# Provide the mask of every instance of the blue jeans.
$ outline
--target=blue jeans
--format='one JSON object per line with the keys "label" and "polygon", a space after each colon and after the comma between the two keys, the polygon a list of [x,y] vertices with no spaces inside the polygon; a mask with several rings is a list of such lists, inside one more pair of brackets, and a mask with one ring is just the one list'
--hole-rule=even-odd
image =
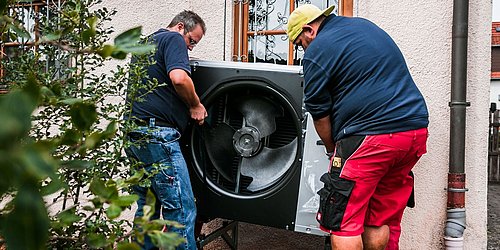
{"label": "blue jeans", "polygon": [[[179,142],[180,134],[176,129],[167,127],[140,127],[133,132],[129,133],[129,140],[135,144],[126,149],[127,156],[143,163],[146,170],[157,169],[159,172],[150,178],[152,186],[148,187],[134,186],[133,190],[140,197],[137,202],[138,206],[135,216],[139,217],[143,216],[143,208],[146,203],[146,197],[148,189],[152,191],[156,198],[154,213],[151,219],[159,219],[161,214],[164,220],[168,220],[175,221],[185,226],[184,228],[169,227],[168,231],[177,233],[187,241],[176,248],[179,249],[196,249],[196,243],[194,234],[194,230],[196,217],[196,207],[186,163],[181,151]],[[146,237],[143,249],[155,249],[149,237]],[[152,164],[156,163],[154,169]]]}

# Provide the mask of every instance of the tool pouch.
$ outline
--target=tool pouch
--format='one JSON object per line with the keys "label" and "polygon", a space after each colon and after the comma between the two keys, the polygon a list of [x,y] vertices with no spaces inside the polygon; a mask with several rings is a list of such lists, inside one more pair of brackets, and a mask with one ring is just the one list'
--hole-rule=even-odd
{"label": "tool pouch", "polygon": [[350,195],[356,181],[346,179],[341,177],[341,172],[345,162],[356,150],[361,144],[365,137],[366,136],[351,136],[337,142],[334,155],[330,160],[329,172],[326,173],[321,176],[320,181],[324,183],[324,186],[317,193],[320,197],[320,204],[316,218],[322,228],[333,231],[339,231],[341,225]]}
{"label": "tool pouch", "polygon": [[334,231],[338,231],[339,230],[350,195],[355,183],[354,181],[349,180],[339,177],[339,173],[335,173],[338,171],[334,171],[331,173],[326,173],[321,176],[320,181],[324,183],[324,187],[320,189],[317,193],[320,197],[320,203],[318,212],[316,218],[319,223],[323,228]]}

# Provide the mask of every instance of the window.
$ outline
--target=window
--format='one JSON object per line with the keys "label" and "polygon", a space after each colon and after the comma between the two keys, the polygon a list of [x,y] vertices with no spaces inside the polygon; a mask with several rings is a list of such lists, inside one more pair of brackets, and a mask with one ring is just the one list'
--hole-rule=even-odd
{"label": "window", "polygon": [[303,4],[313,4],[322,9],[326,8],[332,5],[336,6],[334,13],[338,15],[352,16],[353,0],[251,0],[234,0],[234,21],[233,60],[247,62],[263,62],[279,64],[299,65],[303,56],[303,51],[300,47],[297,51],[294,46],[288,40],[285,30],[289,15],[294,9]]}
{"label": "window", "polygon": [[500,22],[492,22],[491,39],[491,79],[500,79]]}
{"label": "window", "polygon": [[[2,31],[2,38],[0,41],[0,78],[2,78],[8,74],[8,67],[10,58],[16,57],[25,54],[25,52],[30,50],[37,51],[39,48],[36,43],[40,37],[39,27],[42,20],[45,19],[45,21],[49,20],[54,9],[60,9],[61,5],[64,0],[49,0],[45,1],[41,0],[33,0],[31,1],[20,1],[13,5],[9,6],[8,15],[19,22],[22,27],[26,30],[30,38],[19,36],[4,27]],[[0,94],[8,91],[8,84],[4,81],[0,81]],[[47,70],[50,68],[54,68],[54,62],[51,63],[45,58],[46,65],[39,65]]]}

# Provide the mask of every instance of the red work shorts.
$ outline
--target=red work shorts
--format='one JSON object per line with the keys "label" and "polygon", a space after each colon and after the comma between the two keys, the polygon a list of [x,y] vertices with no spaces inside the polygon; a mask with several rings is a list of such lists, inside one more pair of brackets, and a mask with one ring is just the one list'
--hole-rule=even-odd
{"label": "red work shorts", "polygon": [[395,226],[400,226],[403,213],[413,188],[413,178],[408,174],[422,155],[426,153],[426,143],[428,135],[427,127],[415,130],[386,134],[348,137],[337,142],[335,152],[330,165],[330,171],[321,177],[321,181],[326,184],[318,193],[320,197],[320,208],[316,217],[323,230],[339,236],[356,236],[362,234],[365,226],[380,226],[384,225]]}

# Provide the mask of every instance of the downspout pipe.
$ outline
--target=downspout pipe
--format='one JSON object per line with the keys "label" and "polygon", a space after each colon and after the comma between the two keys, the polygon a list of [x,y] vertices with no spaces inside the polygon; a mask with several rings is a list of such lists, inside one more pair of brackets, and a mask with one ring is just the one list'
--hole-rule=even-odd
{"label": "downspout pipe", "polygon": [[469,0],[454,0],[453,11],[452,44],[451,85],[450,118],[450,125],[449,166],[447,196],[447,217],[445,231],[445,243],[446,249],[463,249],[463,234],[466,227],[465,198],[465,193],[467,190],[465,186],[465,141],[466,119],[466,108],[471,105],[466,100],[467,76],[467,59],[468,37],[468,22]]}

